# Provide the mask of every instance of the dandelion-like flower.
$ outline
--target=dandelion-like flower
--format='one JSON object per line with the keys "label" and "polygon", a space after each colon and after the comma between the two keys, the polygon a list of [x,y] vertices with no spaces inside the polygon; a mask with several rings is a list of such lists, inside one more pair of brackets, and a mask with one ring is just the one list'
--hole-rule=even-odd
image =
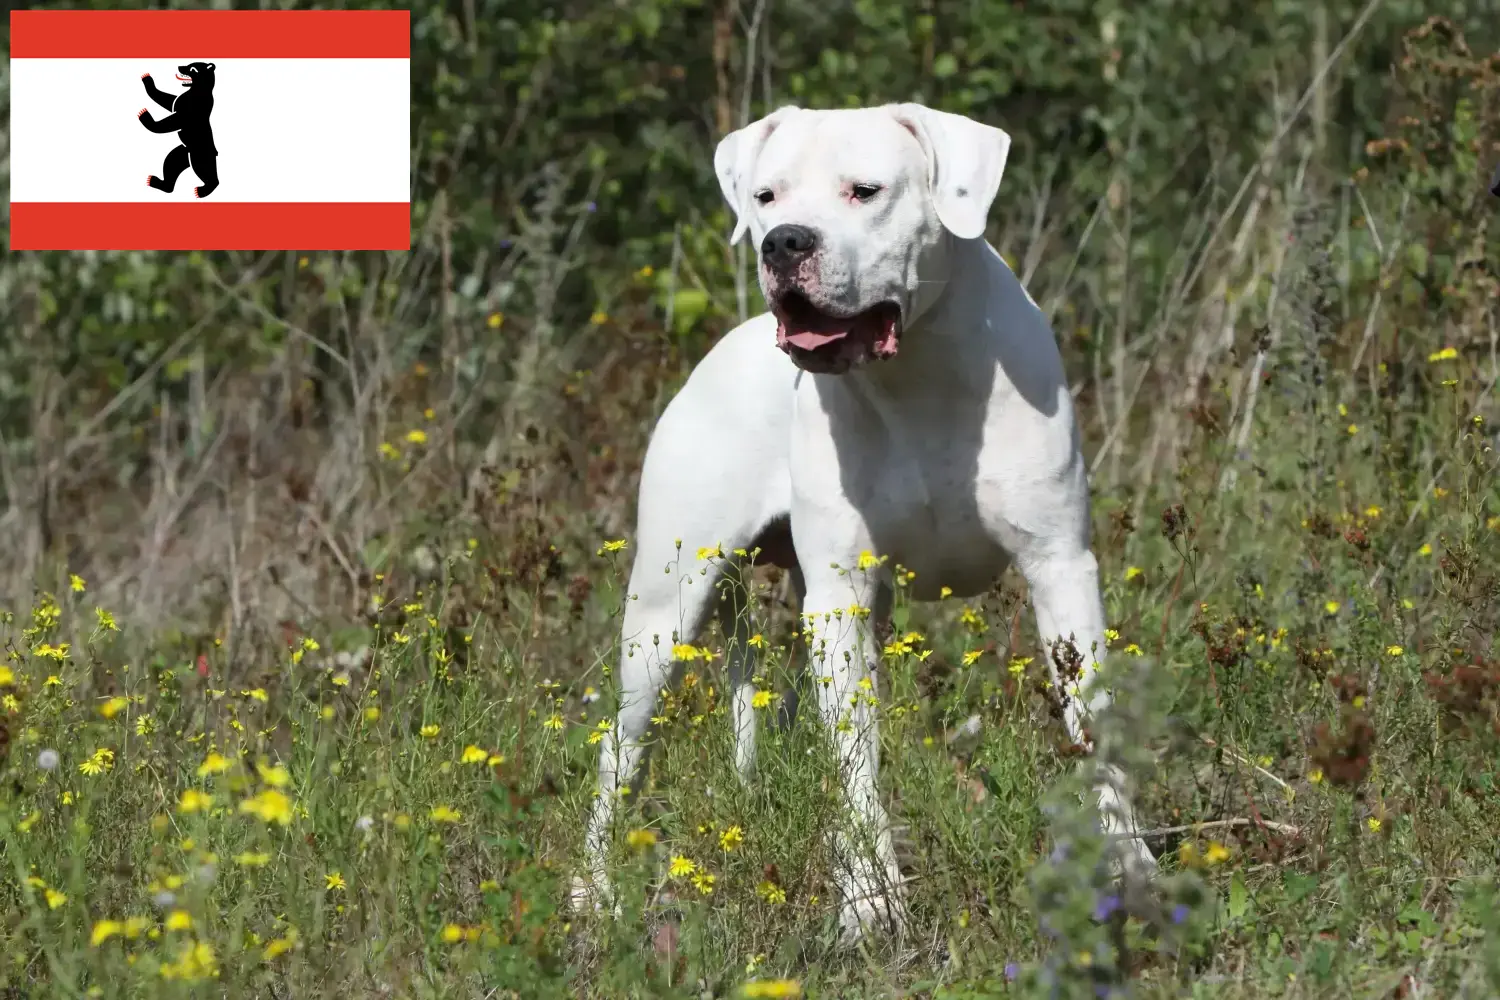
{"label": "dandelion-like flower", "polygon": [[273,788],[267,788],[255,796],[240,803],[240,811],[255,816],[268,824],[290,825],[292,818],[292,808],[290,799],[283,793]]}
{"label": "dandelion-like flower", "polygon": [[114,760],[114,752],[107,748],[97,748],[89,758],[82,762],[79,766],[80,773],[89,776],[96,776],[103,773],[111,768]]}
{"label": "dandelion-like flower", "polygon": [[206,811],[212,807],[213,797],[196,789],[189,788],[182,793],[178,807],[179,812],[187,814]]}
{"label": "dandelion-like flower", "polygon": [[51,772],[56,770],[60,764],[60,755],[56,750],[48,748],[40,751],[36,760],[37,767],[44,771]]}
{"label": "dandelion-like flower", "polygon": [[232,767],[231,763],[227,758],[216,752],[210,752],[197,769],[197,776],[202,777],[224,773]]}

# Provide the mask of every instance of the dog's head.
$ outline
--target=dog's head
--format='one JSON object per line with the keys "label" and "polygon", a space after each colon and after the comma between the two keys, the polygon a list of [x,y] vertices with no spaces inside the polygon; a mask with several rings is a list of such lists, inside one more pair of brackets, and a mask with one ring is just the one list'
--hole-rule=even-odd
{"label": "dog's head", "polygon": [[803,370],[839,374],[871,359],[895,355],[902,332],[930,305],[942,283],[949,239],[982,239],[988,211],[998,188],[1010,144],[1007,133],[961,116],[910,103],[875,108],[823,111],[784,107],[721,140],[713,161],[724,194],[738,218],[731,243],[750,233],[759,254],[761,287],[778,321],[778,344]]}

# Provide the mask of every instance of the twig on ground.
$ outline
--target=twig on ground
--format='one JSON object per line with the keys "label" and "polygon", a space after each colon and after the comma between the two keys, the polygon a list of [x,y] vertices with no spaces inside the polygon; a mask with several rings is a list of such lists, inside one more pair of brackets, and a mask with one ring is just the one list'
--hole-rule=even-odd
{"label": "twig on ground", "polygon": [[1204,830],[1249,827],[1261,827],[1288,836],[1301,836],[1300,828],[1292,825],[1266,820],[1256,820],[1241,817],[1229,819],[1204,821],[1195,823],[1108,835],[1110,839],[1140,839],[1166,836],[1180,833],[1199,832]]}

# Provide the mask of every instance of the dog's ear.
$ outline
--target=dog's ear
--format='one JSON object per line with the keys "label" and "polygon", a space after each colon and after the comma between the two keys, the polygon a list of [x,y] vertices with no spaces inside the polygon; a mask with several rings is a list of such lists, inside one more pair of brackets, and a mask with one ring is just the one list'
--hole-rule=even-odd
{"label": "dog's ear", "polygon": [[1011,142],[1007,132],[960,115],[931,109],[919,104],[907,103],[891,106],[896,120],[914,134],[926,154],[929,168],[929,185],[940,221],[955,236],[965,239],[981,237],[985,229],[988,213],[1000,183]]}
{"label": "dog's ear", "polygon": [[789,105],[780,108],[763,118],[725,136],[717,145],[714,156],[714,168],[724,196],[736,216],[736,224],[730,239],[730,246],[738,243],[748,229],[750,193],[749,187],[751,171],[761,150],[773,131],[797,107]]}

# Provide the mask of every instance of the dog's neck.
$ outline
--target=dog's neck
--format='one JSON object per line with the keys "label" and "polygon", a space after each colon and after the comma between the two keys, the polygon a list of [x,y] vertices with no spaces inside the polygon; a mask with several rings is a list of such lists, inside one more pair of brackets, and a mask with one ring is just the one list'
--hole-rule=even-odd
{"label": "dog's neck", "polygon": [[945,243],[935,262],[933,279],[924,277],[909,326],[903,331],[897,356],[868,364],[855,373],[887,391],[909,392],[942,385],[946,391],[963,391],[968,385],[987,392],[991,377],[976,368],[976,360],[988,353],[972,345],[988,333],[982,328],[993,314],[989,300],[994,285],[989,271],[997,265],[1005,267],[994,250],[982,238],[965,240],[944,233]]}

